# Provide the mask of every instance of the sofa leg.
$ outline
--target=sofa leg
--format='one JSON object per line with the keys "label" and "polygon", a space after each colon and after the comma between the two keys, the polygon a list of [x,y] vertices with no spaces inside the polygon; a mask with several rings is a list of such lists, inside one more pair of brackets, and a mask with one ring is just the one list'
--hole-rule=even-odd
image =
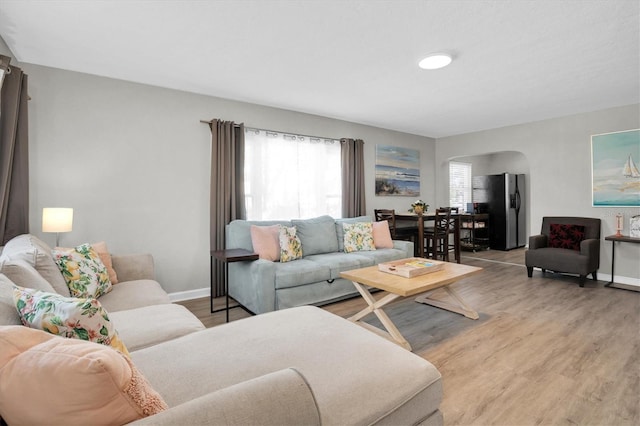
{"label": "sofa leg", "polygon": [[546,269],[542,268],[541,269],[542,273],[545,274],[546,273]]}
{"label": "sofa leg", "polygon": [[532,277],[533,267],[531,267],[527,266],[527,274],[530,279]]}
{"label": "sofa leg", "polygon": [[595,272],[592,272],[592,277],[594,281],[597,281],[597,271],[593,271]]}
{"label": "sofa leg", "polygon": [[579,281],[579,285],[580,287],[584,287],[584,286],[586,279],[586,275],[580,275]]}

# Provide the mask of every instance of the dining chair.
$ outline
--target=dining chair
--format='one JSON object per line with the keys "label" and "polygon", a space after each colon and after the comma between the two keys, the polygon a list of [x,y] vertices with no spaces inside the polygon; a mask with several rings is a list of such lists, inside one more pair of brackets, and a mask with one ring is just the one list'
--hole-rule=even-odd
{"label": "dining chair", "polygon": [[417,233],[417,229],[415,225],[405,226],[398,226],[395,215],[395,209],[375,209],[374,213],[376,221],[382,221],[386,220],[389,224],[389,228],[392,239],[398,240],[415,241]]}
{"label": "dining chair", "polygon": [[433,228],[425,229],[424,241],[425,247],[424,251],[426,256],[438,260],[449,261],[449,236],[452,231],[452,227],[451,210],[447,208],[437,208]]}

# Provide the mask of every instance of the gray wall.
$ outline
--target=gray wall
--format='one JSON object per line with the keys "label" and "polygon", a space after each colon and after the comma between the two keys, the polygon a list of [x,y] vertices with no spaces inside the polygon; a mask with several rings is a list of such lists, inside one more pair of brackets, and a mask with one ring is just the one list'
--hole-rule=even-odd
{"label": "gray wall", "polygon": [[[631,216],[640,214],[640,208],[596,208],[591,206],[591,135],[640,128],[640,105],[631,105],[606,110],[507,127],[436,139],[436,198],[440,204],[446,202],[448,195],[448,160],[463,157],[474,157],[506,151],[522,153],[527,161],[518,161],[513,164],[500,158],[496,161],[483,163],[493,174],[507,171],[520,172],[511,168],[525,168],[528,161],[529,223],[530,235],[539,233],[543,216],[556,215],[595,217],[602,219],[602,236],[600,277],[608,279],[611,269],[611,242],[604,242],[604,236],[615,234],[615,215],[620,211],[625,217],[625,233],[628,234],[628,221]],[[640,285],[640,245],[624,243],[616,249],[616,281]]]}
{"label": "gray wall", "polygon": [[[113,253],[151,252],[155,257],[158,279],[168,292],[182,292],[209,287],[209,180],[210,130],[200,119],[220,118],[242,122],[249,126],[335,138],[346,137],[360,138],[365,141],[366,191],[369,214],[377,206],[409,206],[411,198],[374,197],[374,164],[376,144],[403,146],[421,150],[423,198],[433,200],[435,196],[433,161],[435,154],[435,140],[322,117],[121,81],[28,64],[20,64],[29,76],[30,91],[30,216],[31,232],[53,245],[55,236],[41,233],[42,207],[74,207],[74,231],[60,236],[61,246],[105,240]],[[198,296],[203,292],[177,296]]]}

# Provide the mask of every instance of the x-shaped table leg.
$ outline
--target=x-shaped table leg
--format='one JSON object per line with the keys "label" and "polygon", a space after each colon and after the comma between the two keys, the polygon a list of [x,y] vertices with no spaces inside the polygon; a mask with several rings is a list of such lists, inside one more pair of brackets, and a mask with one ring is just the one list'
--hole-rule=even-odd
{"label": "x-shaped table leg", "polygon": [[[380,300],[376,301],[367,288],[358,282],[352,281],[355,287],[362,296],[368,306],[348,319],[386,338],[410,351],[411,351],[411,346],[406,340],[388,316],[381,308],[401,296],[390,293],[381,298]],[[359,320],[371,313],[375,314],[387,331],[386,332]]]}

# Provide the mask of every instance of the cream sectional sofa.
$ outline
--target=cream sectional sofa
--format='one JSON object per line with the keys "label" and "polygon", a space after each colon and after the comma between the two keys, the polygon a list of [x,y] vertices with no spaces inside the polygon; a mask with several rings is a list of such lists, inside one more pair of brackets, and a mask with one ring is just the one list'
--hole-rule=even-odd
{"label": "cream sectional sofa", "polygon": [[[150,255],[113,256],[113,263],[120,280],[111,293],[100,297],[122,339],[129,349],[132,362],[168,405],[169,409],[132,423],[157,425],[194,424],[334,425],[405,424],[441,425],[444,421],[438,408],[442,397],[442,384],[439,371],[427,361],[353,323],[315,307],[299,307],[257,316],[208,329],[182,306],[171,304],[167,295],[153,278],[153,261]],[[55,292],[60,282],[47,258],[48,247],[32,235],[25,235],[7,244],[0,259],[0,375],[9,374],[10,364],[1,364],[12,349],[2,342],[7,329],[35,332],[21,326],[11,295],[13,280],[19,285]],[[37,405],[37,397],[30,393],[28,405]],[[12,391],[3,387],[5,381],[0,380],[0,393]]]}
{"label": "cream sectional sofa", "polygon": [[229,295],[250,311],[257,314],[304,305],[323,305],[354,296],[358,294],[352,282],[340,277],[340,272],[375,265],[380,263],[414,256],[414,243],[407,241],[393,241],[393,247],[368,251],[344,252],[343,223],[372,222],[370,215],[353,218],[335,219],[329,216],[321,216],[313,219],[295,219],[288,221],[257,221],[235,220],[226,226],[226,248],[241,248],[254,251],[250,230],[252,225],[261,226],[280,225],[297,227],[297,234],[301,241],[303,258],[288,262],[278,262],[262,259],[249,262],[236,262],[229,264]]}

